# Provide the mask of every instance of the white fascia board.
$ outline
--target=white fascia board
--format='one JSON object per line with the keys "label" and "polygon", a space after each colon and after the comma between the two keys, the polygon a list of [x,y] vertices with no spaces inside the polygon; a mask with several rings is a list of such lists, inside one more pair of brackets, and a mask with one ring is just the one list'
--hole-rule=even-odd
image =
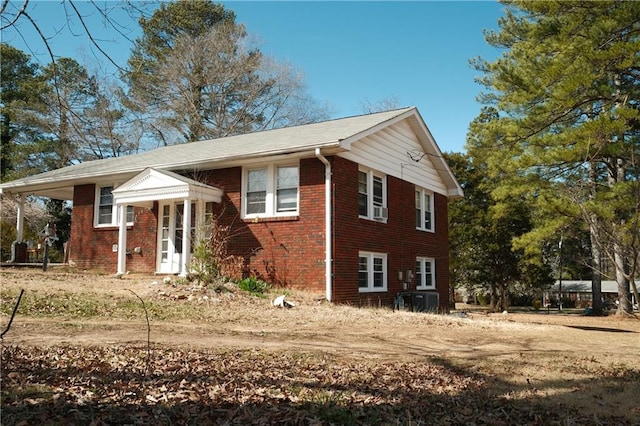
{"label": "white fascia board", "polygon": [[[461,198],[465,196],[463,190],[445,159],[443,154],[428,127],[417,111],[414,115],[414,120],[408,123],[417,125],[420,131],[415,130],[419,140],[426,154],[430,155],[432,162],[436,165],[440,175],[448,188],[447,196],[451,198]],[[426,138],[420,137],[422,134]]]}
{"label": "white fascia board", "polygon": [[188,178],[169,171],[147,168],[119,186],[112,191],[115,204],[136,205],[146,205],[155,201],[175,199],[199,199],[207,201],[221,202],[223,192],[222,190]]}
{"label": "white fascia board", "polygon": [[157,201],[178,199],[182,200],[187,199],[195,200],[200,199],[207,201],[221,202],[221,194],[211,191],[205,191],[202,189],[194,189],[186,185],[182,187],[177,187],[159,188],[151,190],[127,192],[118,194],[114,194],[114,204],[137,205]]}

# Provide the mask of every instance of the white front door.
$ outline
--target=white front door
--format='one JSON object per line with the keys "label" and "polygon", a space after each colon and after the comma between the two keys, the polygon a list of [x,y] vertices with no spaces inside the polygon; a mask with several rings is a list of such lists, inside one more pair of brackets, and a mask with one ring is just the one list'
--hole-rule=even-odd
{"label": "white front door", "polygon": [[195,230],[196,207],[196,203],[191,203],[191,212],[190,229],[186,236],[183,228],[184,206],[184,201],[167,203],[159,205],[160,218],[159,216],[157,272],[162,273],[176,274],[181,272],[181,266],[182,262],[183,238],[192,238]]}

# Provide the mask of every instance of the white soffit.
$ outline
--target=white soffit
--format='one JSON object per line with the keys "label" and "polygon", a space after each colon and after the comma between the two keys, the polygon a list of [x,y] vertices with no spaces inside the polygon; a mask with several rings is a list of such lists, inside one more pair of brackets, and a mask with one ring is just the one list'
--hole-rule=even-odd
{"label": "white soffit", "polygon": [[155,201],[178,199],[183,199],[211,201],[219,203],[223,194],[222,190],[168,171],[162,171],[150,168],[148,168],[116,188],[112,192],[115,204],[135,205],[142,206],[148,206]]}

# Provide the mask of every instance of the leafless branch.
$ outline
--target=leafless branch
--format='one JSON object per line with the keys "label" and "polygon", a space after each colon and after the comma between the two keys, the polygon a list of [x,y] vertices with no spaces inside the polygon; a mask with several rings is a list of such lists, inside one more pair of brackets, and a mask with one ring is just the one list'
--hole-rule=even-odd
{"label": "leafless branch", "polygon": [[[127,40],[132,43],[134,42],[125,32],[120,29],[123,28],[127,28],[112,19],[107,12],[95,3],[95,1],[91,0],[90,2],[95,8],[102,17],[104,21],[108,23],[117,33]],[[144,13],[140,10],[136,9],[140,14]],[[130,3],[127,4],[131,5]]]}
{"label": "leafless branch", "polygon": [[[3,13],[4,13],[9,2],[9,0],[4,0],[0,9],[0,14]],[[25,0],[27,1],[29,0]]]}
{"label": "leafless branch", "polygon": [[73,0],[68,0],[75,13],[84,29],[88,37],[91,42],[107,59],[107,60],[119,70],[122,71],[126,71],[121,66],[117,64],[105,50],[100,47],[100,46],[94,38],[91,32],[87,26],[82,15],[77,8]]}
{"label": "leafless branch", "polygon": [[128,289],[134,296],[139,299],[141,303],[144,310],[146,319],[147,327],[147,361],[145,371],[145,376],[147,376],[150,368],[151,352],[150,333],[151,331],[149,318],[148,311],[145,304],[144,300],[136,293],[132,290]]}
{"label": "leafless branch", "polygon": [[21,299],[24,293],[24,289],[21,289],[21,291],[19,295],[11,316],[6,328],[0,335],[1,340],[4,336],[9,330],[11,326],[18,309]]}
{"label": "leafless branch", "polygon": [[[26,10],[29,0],[24,0],[22,8],[17,12],[13,20],[8,23],[7,25],[0,27],[0,31],[10,27],[14,25],[20,17],[20,16],[25,14]],[[5,9],[9,2],[8,0],[5,0],[2,5],[2,10],[1,8],[0,13],[4,13]]]}
{"label": "leafless branch", "polygon": [[[55,58],[52,51],[47,38],[45,37],[40,28],[36,23],[34,19],[25,11],[21,14],[24,16],[31,22],[34,28],[37,32],[43,41],[48,52],[51,60],[51,64],[55,78],[57,78],[58,73]],[[59,105],[61,109],[63,108],[62,101],[58,85],[54,85]]]}

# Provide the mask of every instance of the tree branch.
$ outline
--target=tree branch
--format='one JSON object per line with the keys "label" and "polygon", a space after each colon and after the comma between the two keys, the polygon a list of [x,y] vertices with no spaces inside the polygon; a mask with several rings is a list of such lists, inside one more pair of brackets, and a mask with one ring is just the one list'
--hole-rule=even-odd
{"label": "tree branch", "polygon": [[[22,8],[18,12],[12,21],[8,24],[4,26],[0,27],[0,31],[10,27],[14,25],[20,17],[20,16],[25,14],[27,5],[28,5],[29,0],[24,0]],[[4,13],[5,9],[9,2],[9,0],[5,0],[2,5],[2,7],[0,11],[0,13]]]}
{"label": "tree branch", "polygon": [[126,70],[116,63],[107,52],[102,49],[94,38],[91,32],[87,26],[82,15],[80,13],[75,4],[73,0],[68,0],[75,13],[83,27],[88,37],[91,42],[107,59],[113,65],[120,71],[124,71]]}
{"label": "tree branch", "polygon": [[150,368],[151,353],[150,340],[150,330],[151,332],[149,317],[147,308],[143,299],[131,289],[127,289],[135,296],[139,299],[141,303],[145,313],[147,326],[147,361],[145,371],[145,377],[147,376]]}
{"label": "tree branch", "polygon": [[20,302],[25,290],[21,288],[21,291],[19,295],[15,306],[14,307],[12,314],[6,328],[0,335],[1,340],[4,336],[9,330],[11,326],[18,309]]}

